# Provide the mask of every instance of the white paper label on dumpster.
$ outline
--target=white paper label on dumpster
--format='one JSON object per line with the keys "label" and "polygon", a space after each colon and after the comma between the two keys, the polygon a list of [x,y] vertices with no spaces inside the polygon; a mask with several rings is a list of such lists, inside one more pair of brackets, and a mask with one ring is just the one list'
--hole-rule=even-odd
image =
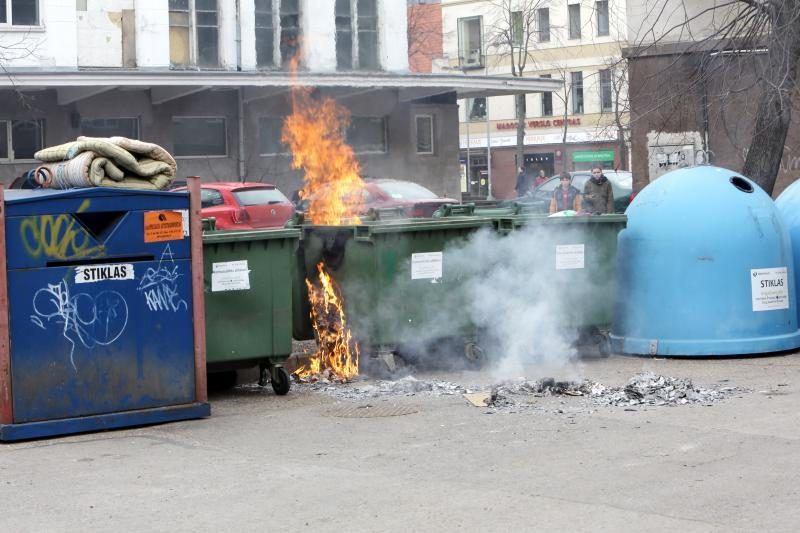
{"label": "white paper label on dumpster", "polygon": [[88,283],[112,280],[135,280],[134,264],[107,264],[105,265],[89,265],[76,267],[75,274],[75,283]]}
{"label": "white paper label on dumpster", "polygon": [[573,244],[569,245],[556,245],[556,262],[555,266],[556,270],[567,269],[582,269],[585,267],[584,258],[584,244]]}
{"label": "white paper label on dumpster", "polygon": [[753,311],[764,311],[785,309],[789,309],[788,292],[788,276],[786,267],[777,267],[779,268],[751,269],[752,303]]}
{"label": "white paper label on dumpster", "polygon": [[184,238],[185,237],[190,235],[189,214],[189,210],[179,210],[182,216],[182,226]]}
{"label": "white paper label on dumpster", "polygon": [[211,288],[212,292],[246,290],[250,289],[249,271],[247,259],[238,261],[220,262],[212,264],[212,279]]}
{"label": "white paper label on dumpster", "polygon": [[442,268],[443,256],[442,252],[432,252],[428,253],[413,253],[411,261],[411,279],[438,279],[442,277]]}

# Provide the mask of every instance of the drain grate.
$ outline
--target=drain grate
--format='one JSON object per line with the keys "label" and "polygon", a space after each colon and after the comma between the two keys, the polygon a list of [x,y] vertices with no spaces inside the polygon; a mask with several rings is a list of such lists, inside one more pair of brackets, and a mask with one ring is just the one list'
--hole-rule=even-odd
{"label": "drain grate", "polygon": [[325,416],[347,418],[372,418],[381,417],[402,416],[417,413],[418,409],[405,405],[396,405],[390,404],[384,405],[358,404],[356,405],[345,405],[333,407],[323,413]]}

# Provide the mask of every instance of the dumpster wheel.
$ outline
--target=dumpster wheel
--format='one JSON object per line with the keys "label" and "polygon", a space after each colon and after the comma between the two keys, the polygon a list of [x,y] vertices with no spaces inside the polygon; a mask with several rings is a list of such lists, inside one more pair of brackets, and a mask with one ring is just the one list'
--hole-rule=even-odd
{"label": "dumpster wheel", "polygon": [[485,355],[483,350],[477,342],[473,341],[466,341],[464,344],[464,356],[470,366],[476,368],[482,367],[485,361]]}
{"label": "dumpster wheel", "polygon": [[288,372],[281,366],[273,366],[270,370],[271,377],[270,381],[274,392],[278,395],[285,395],[290,391],[291,381]]}

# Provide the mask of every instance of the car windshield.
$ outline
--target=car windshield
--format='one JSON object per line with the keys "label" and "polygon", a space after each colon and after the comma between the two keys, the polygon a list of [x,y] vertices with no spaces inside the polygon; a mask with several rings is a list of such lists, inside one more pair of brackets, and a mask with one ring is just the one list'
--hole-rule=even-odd
{"label": "car windshield", "polygon": [[422,186],[412,182],[397,181],[383,182],[375,184],[393,199],[401,200],[434,199],[438,198],[436,194]]}
{"label": "car windshield", "polygon": [[233,190],[233,194],[239,204],[243,206],[264,205],[287,202],[288,204],[288,199],[278,189],[270,188],[248,188],[244,189]]}

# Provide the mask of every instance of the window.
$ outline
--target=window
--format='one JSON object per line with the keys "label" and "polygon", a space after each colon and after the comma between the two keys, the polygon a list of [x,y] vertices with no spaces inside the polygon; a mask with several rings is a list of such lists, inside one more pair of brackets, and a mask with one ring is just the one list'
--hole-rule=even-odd
{"label": "window", "polygon": [[486,98],[483,97],[476,98],[467,100],[468,121],[482,121],[486,119]]}
{"label": "window", "polygon": [[271,66],[275,64],[274,51],[274,40],[273,21],[272,0],[255,0],[255,28],[257,66]]}
{"label": "window", "polygon": [[173,155],[178,157],[215,156],[227,156],[227,141],[225,119],[221,117],[173,117]]}
{"label": "window", "polygon": [[277,189],[268,187],[255,187],[253,188],[240,189],[233,191],[233,195],[241,206],[270,205],[280,203],[290,203],[284,194]]}
{"label": "window", "polygon": [[539,8],[537,12],[538,36],[539,42],[550,42],[550,31],[549,8]]}
{"label": "window", "polygon": [[572,111],[573,114],[581,114],[584,112],[583,85],[583,79],[582,72],[571,72],[571,89]]}
{"label": "window", "polygon": [[431,115],[418,115],[415,117],[416,129],[416,154],[434,154],[434,117]]}
{"label": "window", "polygon": [[515,11],[511,13],[511,28],[512,46],[522,46],[523,44],[525,31],[523,13],[520,11]]}
{"label": "window", "polygon": [[300,15],[299,0],[280,0],[280,44],[279,44],[281,64],[285,66],[296,56],[299,49],[300,21],[299,23]]}
{"label": "window", "polygon": [[479,68],[483,66],[482,43],[482,35],[481,28],[482,22],[481,17],[458,18],[459,65],[463,68]]}
{"label": "window", "polygon": [[609,18],[608,1],[604,0],[602,1],[597,1],[595,6],[597,21],[597,36],[605,36],[609,35]]}
{"label": "window", "polygon": [[170,52],[170,62],[173,67],[187,67],[191,66],[210,67],[219,67],[219,48],[218,13],[217,0],[169,0]]}
{"label": "window", "polygon": [[288,153],[287,147],[281,141],[283,122],[283,117],[260,117],[258,123],[258,130],[259,154],[263,155],[284,154]]}
{"label": "window", "polygon": [[38,6],[39,2],[36,0],[0,0],[0,24],[7,24],[23,26],[35,26],[39,25],[39,13]]}
{"label": "window", "polygon": [[98,119],[81,119],[80,129],[81,135],[91,137],[105,137],[120,136],[135,139],[139,139],[139,120],[136,118],[100,118]]}
{"label": "window", "polygon": [[613,107],[611,73],[611,69],[599,70],[599,82],[601,106],[601,111],[611,111]]}
{"label": "window", "polygon": [[214,189],[201,188],[201,208],[205,208],[212,207],[225,204],[220,192]]}
{"label": "window", "polygon": [[568,7],[568,25],[569,39],[580,39],[581,33],[580,4],[570,4]]}
{"label": "window", "polygon": [[377,0],[336,0],[335,11],[337,68],[341,70],[378,70],[378,45]]}
{"label": "window", "polygon": [[5,121],[0,121],[0,159],[8,161],[34,160],[34,154],[43,147],[43,121],[31,120],[7,120]]}
{"label": "window", "polygon": [[[553,116],[553,107],[552,92],[542,92],[542,99],[541,116]],[[553,77],[549,74],[540,76],[543,78],[549,78]]]}
{"label": "window", "polygon": [[385,153],[387,150],[386,133],[386,122],[385,117],[364,117],[352,116],[350,125],[345,132],[345,138],[356,153]]}

